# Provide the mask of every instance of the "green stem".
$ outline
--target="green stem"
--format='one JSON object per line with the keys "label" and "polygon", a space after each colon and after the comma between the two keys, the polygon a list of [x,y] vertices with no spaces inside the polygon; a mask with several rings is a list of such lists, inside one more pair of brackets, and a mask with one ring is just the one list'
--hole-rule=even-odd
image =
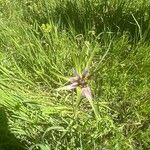
{"label": "green stem", "polygon": [[99,113],[98,108],[94,103],[92,99],[93,98],[88,98],[90,104],[93,110],[97,120],[101,119],[100,118],[100,117]]}
{"label": "green stem", "polygon": [[75,89],[77,90],[77,97],[75,109],[75,118],[77,118],[77,117],[79,106],[81,102],[81,89],[79,88]]}

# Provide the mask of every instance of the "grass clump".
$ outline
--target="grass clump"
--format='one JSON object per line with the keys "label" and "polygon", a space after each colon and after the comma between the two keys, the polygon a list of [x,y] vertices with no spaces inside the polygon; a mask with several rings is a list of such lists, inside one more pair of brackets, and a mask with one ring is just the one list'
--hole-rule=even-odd
{"label": "grass clump", "polygon": [[[5,150],[10,149],[40,149],[44,150],[57,149],[85,149],[94,150],[99,149],[138,150],[145,150],[150,148],[150,129],[149,125],[150,119],[149,102],[149,64],[150,60],[149,29],[149,19],[150,15],[149,6],[149,1],[143,0],[137,1],[94,1],[90,0],[86,1],[81,0],[75,1],[51,1],[43,0],[37,2],[33,1],[21,1],[15,0],[14,2],[2,0],[0,10],[0,87],[0,124],[1,128],[0,149]],[[79,95],[78,91],[57,91],[56,89],[64,86],[68,84],[68,80],[73,74],[73,69],[77,69],[80,73],[87,66],[92,77],[89,85],[91,89],[93,100],[89,101]],[[95,116],[95,108],[98,115],[98,117]],[[77,104],[80,100],[80,105]]]}

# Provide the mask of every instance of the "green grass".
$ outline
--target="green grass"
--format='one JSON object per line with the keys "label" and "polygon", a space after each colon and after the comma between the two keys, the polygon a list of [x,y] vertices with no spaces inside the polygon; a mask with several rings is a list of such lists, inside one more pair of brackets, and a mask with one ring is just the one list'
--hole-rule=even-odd
{"label": "green grass", "polygon": [[[127,1],[114,0],[110,1],[98,0],[81,0],[73,1],[69,0],[59,1],[54,1],[42,0],[38,1],[21,0],[8,1],[0,0],[0,134],[0,150],[22,150],[26,149],[35,150],[60,150],[62,149],[71,150],[145,150],[150,149],[150,99],[149,95],[150,71],[150,17],[149,0],[142,0],[138,1],[134,0]],[[80,97],[79,93],[68,91],[57,91],[56,89],[68,84],[68,78],[73,76],[73,69],[77,69],[80,73],[86,67],[88,67],[92,78],[89,84],[91,89],[93,98],[92,101]],[[77,105],[81,98],[80,106]]]}

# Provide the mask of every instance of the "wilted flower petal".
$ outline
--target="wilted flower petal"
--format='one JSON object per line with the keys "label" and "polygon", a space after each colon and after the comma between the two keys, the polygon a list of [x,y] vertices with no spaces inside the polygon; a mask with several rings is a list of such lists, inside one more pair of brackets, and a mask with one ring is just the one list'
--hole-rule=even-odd
{"label": "wilted flower petal", "polygon": [[77,88],[78,84],[79,83],[75,82],[69,85],[68,86],[68,90],[71,90]]}
{"label": "wilted flower petal", "polygon": [[88,86],[83,88],[82,89],[82,96],[86,97],[87,98],[92,98],[91,91],[89,87]]}
{"label": "wilted flower petal", "polygon": [[77,82],[79,79],[79,77],[77,76],[73,77],[71,77],[70,80],[71,83]]}
{"label": "wilted flower petal", "polygon": [[89,72],[87,68],[86,67],[82,74],[82,78],[85,78]]}
{"label": "wilted flower petal", "polygon": [[71,90],[77,88],[78,84],[79,83],[75,82],[71,84],[57,89],[58,91],[61,90]]}

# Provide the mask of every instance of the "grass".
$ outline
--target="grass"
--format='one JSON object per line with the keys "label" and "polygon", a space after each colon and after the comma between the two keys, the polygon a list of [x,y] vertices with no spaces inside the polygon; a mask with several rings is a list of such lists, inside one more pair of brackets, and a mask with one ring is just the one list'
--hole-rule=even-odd
{"label": "grass", "polygon": [[[33,150],[37,149],[46,150],[58,150],[63,149],[70,150],[74,149],[83,150],[143,150],[150,149],[150,129],[149,125],[150,121],[149,75],[150,49],[150,30],[149,21],[150,19],[149,0],[143,0],[138,1],[132,0],[128,1],[106,0],[96,1],[90,0],[86,1],[82,0],[72,1],[68,0],[60,1],[46,1],[48,0],[33,1],[23,0],[22,2],[15,0],[14,2],[1,0],[0,3],[0,85],[0,132],[2,133],[0,139],[0,150],[17,150],[21,150],[28,149]],[[56,89],[68,84],[68,78],[73,75],[73,69],[77,69],[80,73],[86,67],[88,67],[92,78],[90,85],[93,97],[92,101],[80,97],[79,93],[68,91],[57,91]],[[81,99],[79,107],[77,104]]]}

